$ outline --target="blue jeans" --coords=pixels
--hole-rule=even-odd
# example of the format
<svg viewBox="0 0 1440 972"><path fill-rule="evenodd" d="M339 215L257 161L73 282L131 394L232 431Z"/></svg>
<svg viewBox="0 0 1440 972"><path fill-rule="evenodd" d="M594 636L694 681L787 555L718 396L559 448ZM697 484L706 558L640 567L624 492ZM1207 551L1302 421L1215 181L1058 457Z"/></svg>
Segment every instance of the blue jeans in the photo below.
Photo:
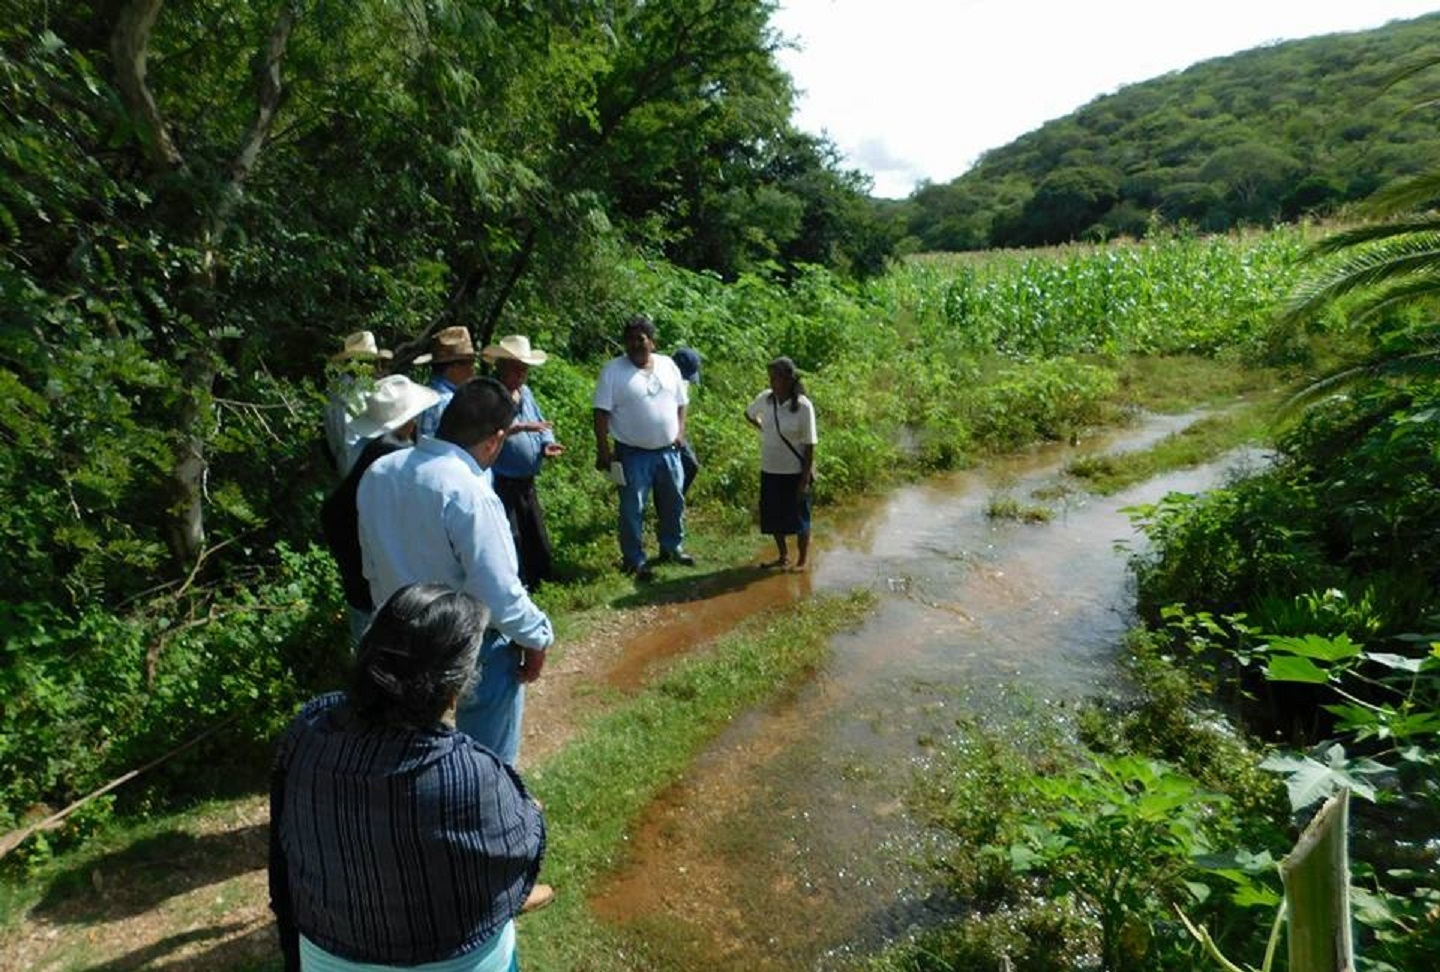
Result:
<svg viewBox="0 0 1440 972"><path fill-rule="evenodd" d="M510 640L493 629L487 629L479 658L480 673L471 690L460 700L456 715L456 727L495 753L510 766L515 767L519 750L524 703L524 687L518 678L520 654Z"/></svg>
<svg viewBox="0 0 1440 972"><path fill-rule="evenodd" d="M646 561L642 540L643 520L647 499L653 487L657 517L657 533L661 552L671 554L680 552L683 546L685 501L682 492L683 472L678 449L673 446L657 450L643 450L617 443L617 456L624 470L625 485L619 487L619 544L625 564L633 568L643 565Z"/></svg>

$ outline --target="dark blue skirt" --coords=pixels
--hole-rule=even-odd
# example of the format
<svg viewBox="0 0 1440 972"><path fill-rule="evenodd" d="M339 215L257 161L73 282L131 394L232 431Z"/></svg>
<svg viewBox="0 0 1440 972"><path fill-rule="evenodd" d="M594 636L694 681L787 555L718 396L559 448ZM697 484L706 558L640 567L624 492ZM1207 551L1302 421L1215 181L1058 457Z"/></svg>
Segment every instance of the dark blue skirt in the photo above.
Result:
<svg viewBox="0 0 1440 972"><path fill-rule="evenodd" d="M798 492L802 474L775 474L761 471L760 488L760 532L769 535L808 535L811 527L811 498L808 492L802 496Z"/></svg>

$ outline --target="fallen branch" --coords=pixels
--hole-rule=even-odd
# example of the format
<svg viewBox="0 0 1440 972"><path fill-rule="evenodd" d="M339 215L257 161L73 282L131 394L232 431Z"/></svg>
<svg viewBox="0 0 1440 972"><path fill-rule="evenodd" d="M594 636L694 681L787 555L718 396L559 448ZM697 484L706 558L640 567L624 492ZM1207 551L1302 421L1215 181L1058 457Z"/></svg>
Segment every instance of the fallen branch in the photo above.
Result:
<svg viewBox="0 0 1440 972"><path fill-rule="evenodd" d="M59 811L33 825L11 832L0 838L0 858L4 857L35 833L55 829L70 815L79 808L146 772L164 763L238 720L243 715L247 713L248 709L233 714L204 732L138 769L130 771L86 795Z"/></svg>

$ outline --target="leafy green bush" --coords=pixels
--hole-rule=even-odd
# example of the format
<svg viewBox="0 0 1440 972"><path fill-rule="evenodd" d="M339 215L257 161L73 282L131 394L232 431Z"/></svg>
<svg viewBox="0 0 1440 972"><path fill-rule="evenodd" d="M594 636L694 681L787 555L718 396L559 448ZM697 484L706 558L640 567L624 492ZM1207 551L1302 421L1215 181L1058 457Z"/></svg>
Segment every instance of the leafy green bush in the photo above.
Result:
<svg viewBox="0 0 1440 972"><path fill-rule="evenodd" d="M1201 498L1172 496L1137 511L1137 518L1151 539L1154 552L1137 560L1142 607L1153 616L1165 604L1180 603L1219 614L1262 608L1279 629L1302 633L1296 598L1334 589L1342 593L1348 612L1363 604L1368 618L1353 621L1374 633L1395 633L1423 626L1420 622L1440 605L1440 472L1440 382L1416 380L1400 386L1382 386L1313 407L1279 443L1280 457L1274 468ZM1333 630L1332 620L1315 614L1316 630Z"/></svg>
<svg viewBox="0 0 1440 972"><path fill-rule="evenodd" d="M223 722L225 731L159 771L196 789L207 775L213 783L234 772L286 722L300 701L319 689L337 686L348 655L338 583L328 554L314 547L302 553L280 548L277 568L265 574L252 574L223 591L174 597L150 603L151 613L126 618L95 608L70 615L34 602L0 606L5 655L0 667L0 825L14 826L22 812L36 803L58 807L128 769L137 768Z"/></svg>
<svg viewBox="0 0 1440 972"><path fill-rule="evenodd" d="M1044 874L1055 893L1076 895L1095 912L1100 926L1102 967L1110 971L1150 967L1154 925L1169 922L1172 906L1194 892L1185 881L1196 873L1194 858L1210 850L1215 813L1227 800L1220 794L1204 790L1188 777L1159 762L1133 756L1101 757L1070 772L1029 782L1038 801L1038 816L1026 822L1005 850L1015 870Z"/></svg>

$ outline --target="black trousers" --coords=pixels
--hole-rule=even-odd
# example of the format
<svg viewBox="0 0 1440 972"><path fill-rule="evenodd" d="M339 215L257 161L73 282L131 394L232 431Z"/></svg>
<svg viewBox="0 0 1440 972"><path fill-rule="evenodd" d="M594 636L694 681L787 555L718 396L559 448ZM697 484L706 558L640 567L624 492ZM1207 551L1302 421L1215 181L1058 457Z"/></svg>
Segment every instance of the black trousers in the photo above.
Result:
<svg viewBox="0 0 1440 972"><path fill-rule="evenodd" d="M527 590L534 591L551 576L552 562L552 550L545 525L543 511L534 487L534 478L511 478L495 475L493 479L495 490L506 510L519 561L520 576Z"/></svg>

